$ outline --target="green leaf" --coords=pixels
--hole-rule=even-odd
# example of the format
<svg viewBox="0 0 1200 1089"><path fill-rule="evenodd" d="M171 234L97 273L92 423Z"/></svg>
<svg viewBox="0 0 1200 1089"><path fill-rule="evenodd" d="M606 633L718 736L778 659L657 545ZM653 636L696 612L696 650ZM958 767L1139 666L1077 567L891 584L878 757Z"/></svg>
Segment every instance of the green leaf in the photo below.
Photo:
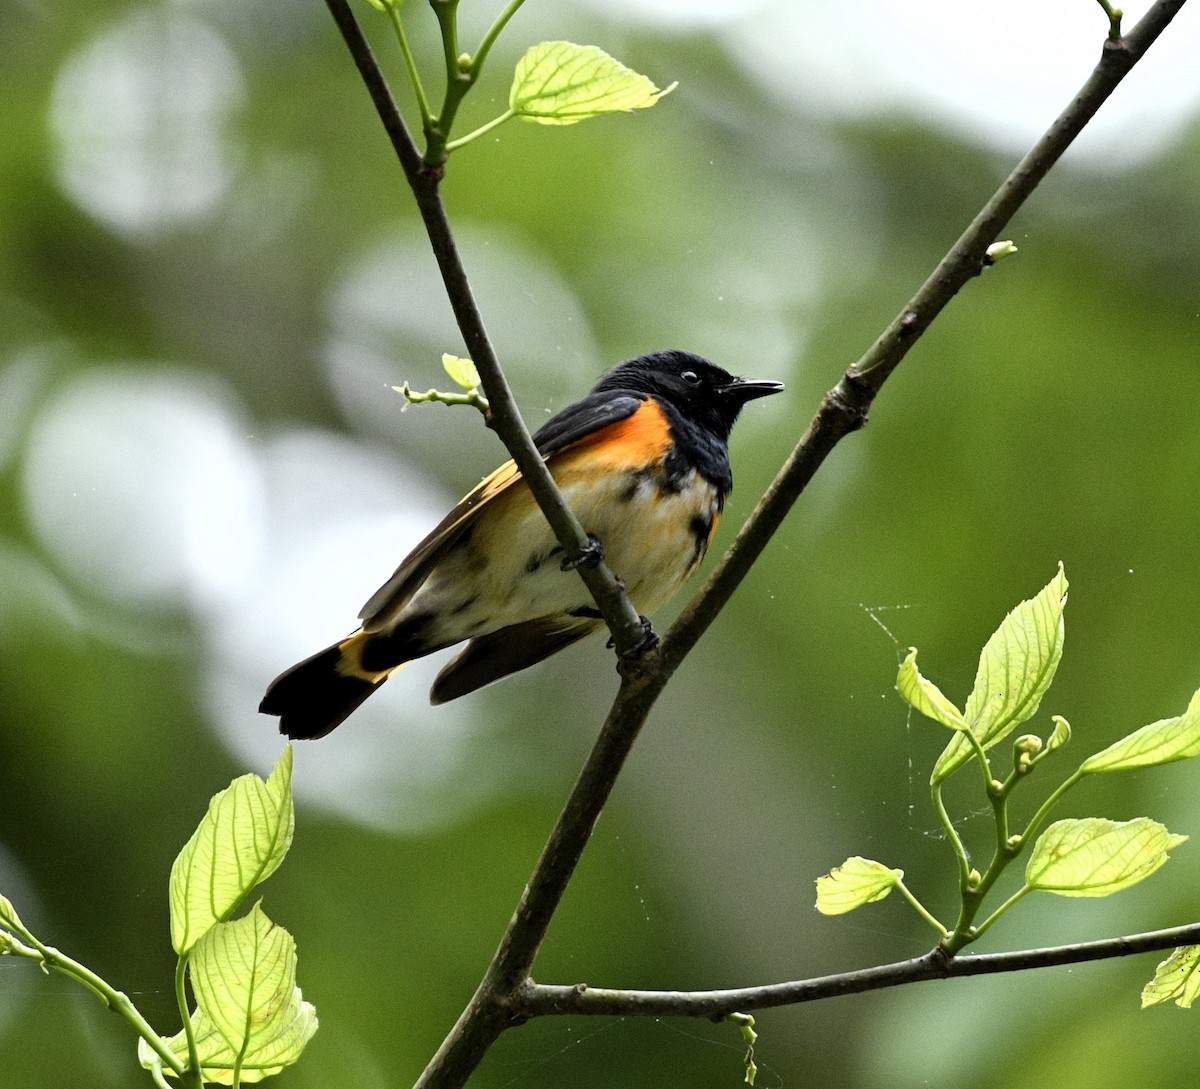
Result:
<svg viewBox="0 0 1200 1089"><path fill-rule="evenodd" d="M25 933L24 927L10 901L0 894L0 955L10 952L12 945L12 935L16 934L24 937Z"/></svg>
<svg viewBox="0 0 1200 1089"><path fill-rule="evenodd" d="M214 926L195 944L189 964L192 986L199 1009L218 1031L234 1056L254 1057L269 1054L269 1065L296 1060L299 1050L284 1061L274 1043L282 1034L295 1044L293 1029L300 997L296 985L296 955L294 939L284 928L274 925L257 903L246 917ZM302 1049L306 1037L298 1043Z"/></svg>
<svg viewBox="0 0 1200 1089"><path fill-rule="evenodd" d="M922 676L916 666L917 649L912 647L898 671L897 689L904 700L923 715L955 730L965 730L967 725L960 710L943 694L937 686Z"/></svg>
<svg viewBox="0 0 1200 1089"><path fill-rule="evenodd" d="M302 1000L298 988L292 994L279 1019L281 1029L273 1039L243 1056L239 1065L237 1054L231 1049L221 1033L201 1010L192 1013L191 1021L203 1078L207 1082L232 1086L237 1069L242 1084L256 1082L279 1073L287 1066L295 1062L317 1029L318 1022L314 1006ZM143 1038L138 1041L138 1058L143 1068L150 1069L163 1066L161 1060ZM185 1064L189 1059L186 1033L182 1030L165 1042L168 1048Z"/></svg>
<svg viewBox="0 0 1200 1089"><path fill-rule="evenodd" d="M1038 839L1027 867L1026 880L1031 888L1066 896L1087 897L1106 896L1133 885L1153 873L1167 861L1168 851L1186 841L1187 837L1170 834L1162 824L1145 817L1140 817L1123 823L1100 818L1066 819L1052 824Z"/></svg>
<svg viewBox="0 0 1200 1089"><path fill-rule="evenodd" d="M1173 950L1169 957L1158 965L1153 979L1144 986L1141 996L1141 1008L1145 1008L1173 1000L1180 1008L1190 1008L1200 993L1200 946L1187 946Z"/></svg>
<svg viewBox="0 0 1200 1089"><path fill-rule="evenodd" d="M1185 712L1177 717L1158 721L1145 726L1085 760L1079 769L1083 773L1105 773L1159 765L1200 755L1200 689L1193 696Z"/></svg>
<svg viewBox="0 0 1200 1089"><path fill-rule="evenodd" d="M442 356L442 364L445 371L452 380L461 387L468 390L479 388L481 384L480 376L472 360L445 353Z"/></svg>
<svg viewBox="0 0 1200 1089"><path fill-rule="evenodd" d="M648 78L629 69L597 47L577 45L563 40L541 43L528 49L517 65L510 93L510 109L517 116L539 124L566 125L604 114L650 107L674 88L675 83L661 92Z"/></svg>
<svg viewBox="0 0 1200 1089"><path fill-rule="evenodd" d="M1071 737L1071 729L1069 723L1061 716L1056 715L1051 717L1054 727L1046 745L1045 754L1047 755L1066 745Z"/></svg>
<svg viewBox="0 0 1200 1089"><path fill-rule="evenodd" d="M741 1032L747 1048L744 1059L745 1070L744 1083L751 1086L755 1085L758 1069L754 1056L755 1046L758 1036L754 1027L756 1022L753 1015L735 1012L726 1016L725 1020L738 1026Z"/></svg>
<svg viewBox="0 0 1200 1089"><path fill-rule="evenodd" d="M844 863L816 881L817 891L816 906L818 911L827 915L843 914L863 905L884 899L903 877L903 870L891 869L878 862L858 856L853 856Z"/></svg>
<svg viewBox="0 0 1200 1089"><path fill-rule="evenodd" d="M253 773L238 778L212 799L205 817L175 860L170 874L170 905L172 944L178 954L187 953L212 926L229 918L249 891L276 871L290 846L295 825L291 790L292 750L287 746L266 783Z"/></svg>
<svg viewBox="0 0 1200 1089"><path fill-rule="evenodd" d="M24 934L24 928L11 902L4 896L0 894L0 927Z"/></svg>
<svg viewBox="0 0 1200 1089"><path fill-rule="evenodd" d="M1063 620L1068 585L1061 563L1057 574L1037 596L1018 605L1006 618L982 650L974 686L963 713L970 729L984 749L990 748L1035 714L1061 660L1065 630ZM932 774L932 783L940 783L972 757L970 741L956 733L940 756Z"/></svg>

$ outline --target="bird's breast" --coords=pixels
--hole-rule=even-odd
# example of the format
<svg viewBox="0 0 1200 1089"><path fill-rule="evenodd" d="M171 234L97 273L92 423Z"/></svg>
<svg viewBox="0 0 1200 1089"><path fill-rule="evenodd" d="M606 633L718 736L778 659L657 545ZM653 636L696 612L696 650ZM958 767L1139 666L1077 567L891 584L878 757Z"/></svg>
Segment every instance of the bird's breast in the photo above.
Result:
<svg viewBox="0 0 1200 1089"><path fill-rule="evenodd" d="M565 499L587 532L602 541L605 563L623 581L633 604L646 615L670 598L703 559L723 506L723 494L695 470L671 474L663 461L642 468L598 474L586 462L574 466L569 462L555 467L554 475ZM480 521L469 547L481 560L487 556L487 582L497 599L505 598L501 610L507 617L520 619L590 606L590 597L576 574L561 570L562 551L527 489L514 496L509 510Z"/></svg>
<svg viewBox="0 0 1200 1089"><path fill-rule="evenodd" d="M602 541L605 564L622 580L634 607L647 616L671 598L702 561L721 513L725 493L695 469L668 468L666 456L647 466L595 472L595 461L567 456L556 461L552 470L563 496L587 532ZM452 642L552 614L577 613L595 606L577 573L562 569L563 551L528 489L520 486L496 497L472 528L468 537L442 562L406 610L406 615L423 614L433 617L430 642Z"/></svg>

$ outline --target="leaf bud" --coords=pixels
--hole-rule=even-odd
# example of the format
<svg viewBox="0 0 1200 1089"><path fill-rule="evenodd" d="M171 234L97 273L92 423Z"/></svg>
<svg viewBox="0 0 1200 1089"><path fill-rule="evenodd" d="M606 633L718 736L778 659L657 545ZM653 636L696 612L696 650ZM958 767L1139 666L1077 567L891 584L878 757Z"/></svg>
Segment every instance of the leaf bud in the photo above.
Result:
<svg viewBox="0 0 1200 1089"><path fill-rule="evenodd" d="M1033 766L1033 758L1044 747L1041 738L1033 734L1029 734L1020 736L1014 743L1013 751L1015 771L1019 774L1027 774Z"/></svg>
<svg viewBox="0 0 1200 1089"><path fill-rule="evenodd" d="M987 248L984 260L985 266L989 266L1002 259L1018 252L1017 246L1010 240L1002 240L994 243Z"/></svg>

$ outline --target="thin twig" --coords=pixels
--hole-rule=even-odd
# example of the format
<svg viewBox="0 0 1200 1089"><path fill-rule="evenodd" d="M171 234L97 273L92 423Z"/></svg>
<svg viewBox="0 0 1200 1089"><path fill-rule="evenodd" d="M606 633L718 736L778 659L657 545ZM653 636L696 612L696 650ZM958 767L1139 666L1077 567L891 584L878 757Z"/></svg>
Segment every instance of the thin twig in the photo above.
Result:
<svg viewBox="0 0 1200 1089"><path fill-rule="evenodd" d="M546 845L498 949L475 995L417 1083L427 1089L463 1086L501 1031L531 1015L528 973L611 788L653 704L678 665L721 611L824 459L844 436L863 426L873 400L892 371L949 300L986 265L986 249L1111 92L1178 12L1186 0L1159 0L1126 38L1106 42L1100 63L1080 93L1014 171L924 285L870 349L824 398L811 424L700 594L689 604L658 649L646 652L626 674L598 739ZM513 456L568 556L582 556L587 540L533 448L474 303L437 189L441 170L424 167L345 0L326 0L368 87L415 194L461 330L492 405L492 424ZM634 647L642 632L630 604L606 568L580 569L622 651ZM952 958L936 952L915 962L942 959L954 966L953 971L937 972L930 963L927 976L977 974L985 958ZM754 1008L742 991L731 1009ZM840 992L854 988L843 976ZM866 970L880 975L898 968Z"/></svg>
<svg viewBox="0 0 1200 1089"><path fill-rule="evenodd" d="M1099 64L1072 101L1016 167L917 292L876 341L827 396L813 424L793 452L705 585L664 637L663 657L671 665L682 659L711 624L755 562L830 449L845 434L865 423L866 413L884 382L936 317L965 284L982 271L990 245L1132 67L1169 24L1187 0L1158 0L1128 35L1118 40L1105 40Z"/></svg>
<svg viewBox="0 0 1200 1089"><path fill-rule="evenodd" d="M590 539L560 494L522 419L475 300L440 195L441 168L427 168L399 112L386 81L347 0L325 0L366 85L414 195L468 354L478 369L490 407L487 420L512 457L568 557L577 560L590 552ZM611 632L617 652L624 660L649 644L642 620L607 565L583 563L577 568Z"/></svg>
<svg viewBox="0 0 1200 1089"><path fill-rule="evenodd" d="M650 657L646 674L624 678L616 700L531 876L491 964L472 999L417 1082L417 1088L464 1085L493 1042L507 1028L525 1019L514 1006L514 998L527 983L532 963L599 816L661 685L655 683L654 666L658 656L656 651Z"/></svg>
<svg viewBox="0 0 1200 1089"><path fill-rule="evenodd" d="M1128 936L1039 949L961 957L951 956L939 947L918 958L834 975L765 986L705 991L643 991L591 988L584 985L558 986L530 983L520 992L514 1008L526 1017L552 1015L683 1016L721 1020L731 1012L779 1007L928 980L995 974L1079 963L1176 948L1200 943L1200 923Z"/></svg>
<svg viewBox="0 0 1200 1089"><path fill-rule="evenodd" d="M824 398L813 421L700 594L689 604L657 650L643 658L641 675L622 684L594 748L552 832L492 962L475 995L416 1084L422 1089L453 1089L463 1085L504 1028L524 1018L515 1005L521 972L528 972L614 782L650 710L675 669L719 613L827 455L842 438L864 424L869 407L884 382L933 319L966 282L983 269L987 247L1128 71L1167 25L1186 0L1160 0L1122 42L1106 42L1099 66L1083 89L1011 175L921 289L869 351Z"/></svg>
<svg viewBox="0 0 1200 1089"><path fill-rule="evenodd" d="M11 954L33 960L80 983L102 1000L109 1009L119 1014L152 1049L160 1060L182 1081L191 1073L186 1065L170 1049L124 992L117 990L88 967L54 947L43 943L15 919L4 919L4 929L20 935L23 941L10 938L7 951Z"/></svg>

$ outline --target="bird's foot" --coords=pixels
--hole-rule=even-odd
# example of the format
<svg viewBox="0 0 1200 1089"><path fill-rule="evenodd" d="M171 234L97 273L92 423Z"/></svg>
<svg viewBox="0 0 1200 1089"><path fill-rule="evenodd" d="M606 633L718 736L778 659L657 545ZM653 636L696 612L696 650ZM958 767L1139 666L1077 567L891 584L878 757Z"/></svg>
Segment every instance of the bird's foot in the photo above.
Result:
<svg viewBox="0 0 1200 1089"><path fill-rule="evenodd" d="M604 557L604 549L602 541L594 535L589 533L587 545L581 551L580 555L575 558L564 558L561 562L561 568L564 572L575 570L584 566L594 568L600 564Z"/></svg>
<svg viewBox="0 0 1200 1089"><path fill-rule="evenodd" d="M639 615L639 621L642 631L642 637L639 642L622 654L622 658L632 660L640 657L657 647L661 640L655 631L650 620L643 615ZM612 649L615 645L614 639L610 638L607 643L607 648Z"/></svg>

